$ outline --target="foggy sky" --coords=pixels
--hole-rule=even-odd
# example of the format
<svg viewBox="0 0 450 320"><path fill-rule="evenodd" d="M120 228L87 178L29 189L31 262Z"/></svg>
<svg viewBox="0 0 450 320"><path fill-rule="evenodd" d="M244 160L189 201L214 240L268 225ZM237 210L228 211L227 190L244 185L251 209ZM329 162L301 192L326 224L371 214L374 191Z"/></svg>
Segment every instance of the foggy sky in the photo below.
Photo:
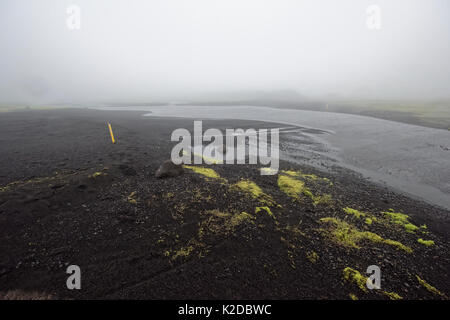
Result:
<svg viewBox="0 0 450 320"><path fill-rule="evenodd" d="M346 97L429 99L450 98L450 1L445 0L156 0L0 0L0 103L47 103L70 102L81 103L123 101L156 101L164 99L182 99L210 92L245 90L296 90L302 95L314 97L336 94ZM81 30L69 30L66 25L66 9L71 3L81 7ZM381 7L381 30L368 30L366 9L372 3Z"/></svg>

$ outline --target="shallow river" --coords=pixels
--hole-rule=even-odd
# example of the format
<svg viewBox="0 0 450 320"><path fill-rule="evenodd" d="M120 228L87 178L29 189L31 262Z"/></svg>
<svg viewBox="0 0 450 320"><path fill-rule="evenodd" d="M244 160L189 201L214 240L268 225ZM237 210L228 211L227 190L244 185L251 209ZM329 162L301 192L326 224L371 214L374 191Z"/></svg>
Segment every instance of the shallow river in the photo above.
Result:
<svg viewBox="0 0 450 320"><path fill-rule="evenodd" d="M138 110L151 111L145 116L158 117L183 117L197 119L234 119L257 120L301 127L323 130L320 134L314 130L286 131L285 135L289 145L281 150L281 158L297 162L306 162L321 167L325 162L330 161L358 172L376 182L382 182L396 189L420 199L450 209L450 131L406 124L363 116L337 113L249 106L216 106L212 107L202 106L154 106L150 107L102 108L95 109L120 110ZM315 142L305 144L305 137Z"/></svg>

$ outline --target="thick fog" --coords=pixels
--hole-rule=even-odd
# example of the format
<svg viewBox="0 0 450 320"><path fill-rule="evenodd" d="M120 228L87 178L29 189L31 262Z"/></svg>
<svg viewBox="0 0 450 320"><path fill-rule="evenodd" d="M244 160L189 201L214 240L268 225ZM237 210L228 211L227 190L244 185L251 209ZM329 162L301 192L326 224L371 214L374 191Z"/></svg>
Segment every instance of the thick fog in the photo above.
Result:
<svg viewBox="0 0 450 320"><path fill-rule="evenodd" d="M317 97L330 95L342 97L379 98L435 99L450 98L450 0L149 0L34 0L0 0L0 103L74 103L145 102L184 99L221 92L294 90L307 97Z"/></svg>

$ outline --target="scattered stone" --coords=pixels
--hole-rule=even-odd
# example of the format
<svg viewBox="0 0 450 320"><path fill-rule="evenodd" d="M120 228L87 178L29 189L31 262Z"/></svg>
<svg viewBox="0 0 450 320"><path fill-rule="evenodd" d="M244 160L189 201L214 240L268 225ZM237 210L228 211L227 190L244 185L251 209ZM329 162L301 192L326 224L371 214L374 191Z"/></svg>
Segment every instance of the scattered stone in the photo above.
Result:
<svg viewBox="0 0 450 320"><path fill-rule="evenodd" d="M155 173L155 177L157 178L161 178L174 177L181 175L183 172L183 166L174 164L171 160L166 160L158 169Z"/></svg>

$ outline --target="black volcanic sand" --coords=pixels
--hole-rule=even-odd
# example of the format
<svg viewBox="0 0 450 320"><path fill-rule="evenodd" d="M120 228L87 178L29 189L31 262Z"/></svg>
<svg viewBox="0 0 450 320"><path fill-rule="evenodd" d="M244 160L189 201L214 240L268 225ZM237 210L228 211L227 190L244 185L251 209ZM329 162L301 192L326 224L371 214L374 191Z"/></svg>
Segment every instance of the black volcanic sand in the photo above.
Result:
<svg viewBox="0 0 450 320"><path fill-rule="evenodd" d="M158 180L153 174L163 161L169 158L173 143L169 141L171 132L182 127L193 130L193 120L141 117L139 112L106 112L80 109L2 113L0 119L0 298L62 298L66 299L109 298L156 299L348 299L352 296L361 299L388 299L396 294L406 299L448 299L450 288L449 212L393 192L384 187L375 185L347 170L334 168L327 173L282 162L281 169L292 172L262 177L256 165L236 165L194 166L213 169L220 177L207 177L188 168L180 177ZM275 125L248 121L205 121L203 127L266 128ZM370 265L380 266L382 274L381 290L367 290L364 284L366 268ZM72 263L81 267L82 290L66 289L66 267ZM411 232L381 212L391 210L408 214L409 223L420 228ZM277 184L282 176L304 188L300 194L287 195ZM266 194L256 197L235 185L241 180L254 182ZM111 143L105 121L112 124L118 143ZM344 212L347 206L366 214L360 217ZM434 241L435 245L427 246L418 242L419 238Z"/></svg>

